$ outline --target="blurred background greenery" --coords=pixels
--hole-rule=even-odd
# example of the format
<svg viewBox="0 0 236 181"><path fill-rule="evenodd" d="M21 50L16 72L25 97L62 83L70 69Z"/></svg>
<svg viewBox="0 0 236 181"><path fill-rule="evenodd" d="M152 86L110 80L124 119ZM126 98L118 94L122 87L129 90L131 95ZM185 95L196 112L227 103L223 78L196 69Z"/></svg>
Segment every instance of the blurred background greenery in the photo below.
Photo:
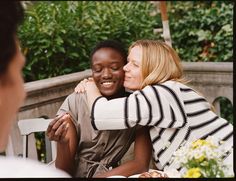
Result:
<svg viewBox="0 0 236 181"><path fill-rule="evenodd" d="M122 42L126 48L134 41L141 39L154 39L163 40L161 33L154 33L154 29L162 29L161 16L159 10L154 4L147 1L139 1L135 2L121 1L58 1L38 1L27 5L26 17L24 23L19 30L19 35L27 61L24 71L25 81L32 81L80 71L89 68L89 55L92 48L97 42L107 39L116 39ZM167 6L172 42L173 46L179 54L183 61L195 62L202 61L211 61L215 62L228 61L232 61L233 39L233 2L227 1L167 1Z"/></svg>

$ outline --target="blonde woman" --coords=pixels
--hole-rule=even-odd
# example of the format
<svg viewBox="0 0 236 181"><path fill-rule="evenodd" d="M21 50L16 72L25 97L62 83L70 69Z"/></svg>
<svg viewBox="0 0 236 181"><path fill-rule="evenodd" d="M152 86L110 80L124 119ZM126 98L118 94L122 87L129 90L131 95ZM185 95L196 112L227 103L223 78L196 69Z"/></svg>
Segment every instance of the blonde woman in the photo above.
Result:
<svg viewBox="0 0 236 181"><path fill-rule="evenodd" d="M91 79L84 82L85 87L91 110L92 124L94 129L101 130L126 129L134 126L138 124L144 126L150 126L150 135L153 147L153 159L158 170L163 170L167 168L175 168L182 171L175 163L171 162L171 158L174 152L185 142L207 137L211 135L225 142L222 146L228 151L224 161L232 165L233 163L232 151L233 143L233 127L228 121L218 116L211 110L211 106L204 97L200 95L194 90L187 85L183 77L183 73L180 59L175 51L165 43L152 40L138 40L131 45L129 49L128 62L124 67L125 75L124 87L134 91L129 97L109 100L101 96L95 85Z"/></svg>

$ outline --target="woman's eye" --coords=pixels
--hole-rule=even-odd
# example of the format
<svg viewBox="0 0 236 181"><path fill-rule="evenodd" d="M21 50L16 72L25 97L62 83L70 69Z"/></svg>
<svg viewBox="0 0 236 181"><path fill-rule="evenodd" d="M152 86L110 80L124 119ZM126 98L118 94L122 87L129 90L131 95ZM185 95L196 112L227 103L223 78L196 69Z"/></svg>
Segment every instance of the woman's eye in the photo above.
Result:
<svg viewBox="0 0 236 181"><path fill-rule="evenodd" d="M93 68L93 71L96 72L101 72L103 70L100 68Z"/></svg>
<svg viewBox="0 0 236 181"><path fill-rule="evenodd" d="M111 69L115 71L119 69L119 67L111 67Z"/></svg>
<svg viewBox="0 0 236 181"><path fill-rule="evenodd" d="M139 64L135 61L128 61L128 65L129 63L130 65L135 67L139 67Z"/></svg>
<svg viewBox="0 0 236 181"><path fill-rule="evenodd" d="M140 66L136 63L132 63L135 67L139 67Z"/></svg>

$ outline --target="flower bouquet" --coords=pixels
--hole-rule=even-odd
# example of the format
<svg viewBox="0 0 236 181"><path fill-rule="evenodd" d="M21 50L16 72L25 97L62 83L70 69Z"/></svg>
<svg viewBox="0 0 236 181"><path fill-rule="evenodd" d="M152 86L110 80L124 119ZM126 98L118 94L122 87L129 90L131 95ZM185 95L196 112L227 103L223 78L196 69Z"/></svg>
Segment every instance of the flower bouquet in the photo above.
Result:
<svg viewBox="0 0 236 181"><path fill-rule="evenodd" d="M223 147L219 146L223 143L209 136L207 139L203 140L200 139L193 142L188 142L179 148L174 154L173 161L174 161L179 165L177 166L183 167L183 172L181 172L181 177L188 178L215 178L228 177L232 176L228 173L228 165L224 165L222 157L226 154L226 152Z"/></svg>

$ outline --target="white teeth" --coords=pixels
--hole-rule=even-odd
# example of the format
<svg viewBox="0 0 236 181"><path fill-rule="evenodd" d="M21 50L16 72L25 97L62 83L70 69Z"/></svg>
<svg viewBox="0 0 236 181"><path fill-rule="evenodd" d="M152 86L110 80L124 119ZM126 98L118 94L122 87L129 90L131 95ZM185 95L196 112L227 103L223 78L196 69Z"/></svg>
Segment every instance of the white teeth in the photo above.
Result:
<svg viewBox="0 0 236 181"><path fill-rule="evenodd" d="M110 85L114 83L112 82L105 82L101 84L105 85Z"/></svg>
<svg viewBox="0 0 236 181"><path fill-rule="evenodd" d="M101 83L103 86L108 88L112 86L113 86L114 82L112 81L108 81Z"/></svg>

